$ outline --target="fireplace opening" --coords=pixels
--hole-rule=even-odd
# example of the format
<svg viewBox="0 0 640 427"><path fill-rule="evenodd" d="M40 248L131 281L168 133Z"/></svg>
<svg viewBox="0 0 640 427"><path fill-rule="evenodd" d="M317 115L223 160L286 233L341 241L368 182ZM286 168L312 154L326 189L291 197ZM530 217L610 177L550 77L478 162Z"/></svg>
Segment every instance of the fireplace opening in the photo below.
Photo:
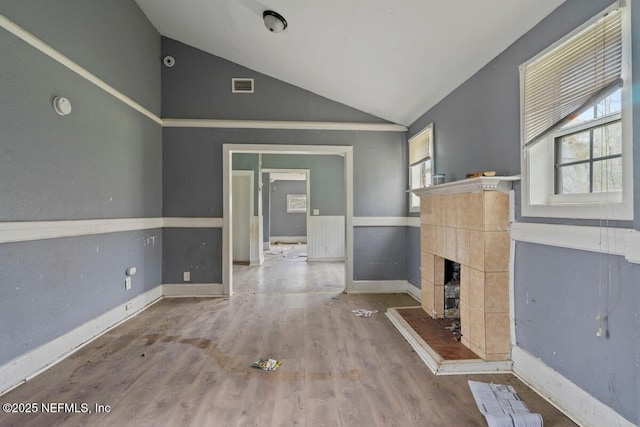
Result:
<svg viewBox="0 0 640 427"><path fill-rule="evenodd" d="M456 340L461 340L460 302L460 283L461 265L454 261L445 258L444 263L444 319L449 319L453 322L446 329L452 332L453 335Z"/></svg>
<svg viewBox="0 0 640 427"><path fill-rule="evenodd" d="M444 270L445 274L444 281L444 317L452 319L460 319L460 272L461 268L459 263L446 259L445 260L445 266Z"/></svg>

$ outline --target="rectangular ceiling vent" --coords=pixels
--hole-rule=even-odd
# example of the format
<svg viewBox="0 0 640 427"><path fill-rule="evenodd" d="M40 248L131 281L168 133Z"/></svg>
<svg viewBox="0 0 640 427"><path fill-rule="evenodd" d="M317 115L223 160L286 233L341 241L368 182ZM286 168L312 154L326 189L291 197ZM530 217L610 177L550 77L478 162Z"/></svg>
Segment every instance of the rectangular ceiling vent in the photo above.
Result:
<svg viewBox="0 0 640 427"><path fill-rule="evenodd" d="M254 79L250 78L232 78L232 93L254 93Z"/></svg>

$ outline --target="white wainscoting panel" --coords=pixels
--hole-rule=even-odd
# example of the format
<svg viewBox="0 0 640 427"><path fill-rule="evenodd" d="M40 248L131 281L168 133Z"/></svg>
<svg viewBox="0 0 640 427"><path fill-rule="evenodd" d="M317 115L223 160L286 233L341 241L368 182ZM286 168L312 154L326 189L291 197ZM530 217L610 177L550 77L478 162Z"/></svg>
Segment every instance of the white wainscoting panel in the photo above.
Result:
<svg viewBox="0 0 640 427"><path fill-rule="evenodd" d="M309 216L307 223L307 252L309 261L342 261L345 257L345 216Z"/></svg>
<svg viewBox="0 0 640 427"><path fill-rule="evenodd" d="M257 266L261 265L264 261L264 254L262 248L262 230L263 216L252 216L250 219L250 266Z"/></svg>

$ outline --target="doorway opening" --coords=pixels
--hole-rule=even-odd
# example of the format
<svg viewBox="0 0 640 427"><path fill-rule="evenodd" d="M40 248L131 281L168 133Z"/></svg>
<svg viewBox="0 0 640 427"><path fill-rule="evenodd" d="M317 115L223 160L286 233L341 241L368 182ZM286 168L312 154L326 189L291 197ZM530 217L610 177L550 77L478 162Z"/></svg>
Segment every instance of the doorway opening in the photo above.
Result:
<svg viewBox="0 0 640 427"><path fill-rule="evenodd" d="M282 169L262 168L262 194L263 232L263 246L265 250L265 255L273 255L268 252L272 245L307 245L308 218L312 213L309 207L311 198L310 189L310 169Z"/></svg>
<svg viewBox="0 0 640 427"><path fill-rule="evenodd" d="M311 199L311 182L313 178L310 171L306 171L307 201L306 211L307 241L306 253L297 245L303 234L293 235L295 242L281 242L290 245L286 251L290 255L294 254L297 265L305 265L306 271L296 279L301 287L299 291L314 291L307 286L314 281L308 279L325 274L320 278L326 286L335 288L339 287L338 291L348 291L353 279L353 152L351 146L307 146L224 144L223 149L223 201L224 205L223 230L223 289L226 296L234 293L234 248L238 243L236 239L243 234L233 222L241 221L245 223L244 219L235 219L236 202L234 200L234 183L236 172L236 163L242 163L235 154L257 154L260 158L257 173L251 181L254 183L254 194L250 199L256 200L254 206L247 209L255 213L253 218L249 220L249 232L253 237L249 238L249 266L238 266L244 268L258 267L253 270L258 282L261 276L270 275L263 265L270 260L265 257L264 248L272 248L276 242L271 242L271 236L282 238L269 231L265 232L263 195L265 190L264 172L276 168L262 168L263 155L305 155L315 158L339 156L342 178L340 183L341 205L341 215L331 215L331 207L325 211L326 201L322 199L321 207L317 207L319 202ZM302 197L289 197L289 202L285 202L286 207L301 210L304 205ZM313 261L335 261L340 266L315 274L322 263L314 263ZM327 234L327 223L342 231ZM278 263L290 262L291 258L285 254ZM315 236L313 230L322 230L322 234L329 237ZM301 196L303 193L291 193L285 195ZM277 281L272 269L270 277ZM265 241L265 235L269 235L269 239ZM327 288L328 292L337 290Z"/></svg>

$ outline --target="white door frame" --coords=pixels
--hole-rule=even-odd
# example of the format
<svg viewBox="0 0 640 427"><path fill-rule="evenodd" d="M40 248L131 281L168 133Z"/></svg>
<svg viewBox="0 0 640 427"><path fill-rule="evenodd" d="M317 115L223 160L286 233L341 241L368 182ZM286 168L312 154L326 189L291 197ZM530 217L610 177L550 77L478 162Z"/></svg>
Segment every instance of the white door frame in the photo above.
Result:
<svg viewBox="0 0 640 427"><path fill-rule="evenodd" d="M237 153L288 154L323 155L339 155L344 157L345 213L345 287L344 292L346 293L352 285L353 279L353 146L286 145L254 144L223 144L223 244L222 253L223 291L224 295L231 295L233 291L232 276L233 263L232 242L231 192L231 176L232 154Z"/></svg>

